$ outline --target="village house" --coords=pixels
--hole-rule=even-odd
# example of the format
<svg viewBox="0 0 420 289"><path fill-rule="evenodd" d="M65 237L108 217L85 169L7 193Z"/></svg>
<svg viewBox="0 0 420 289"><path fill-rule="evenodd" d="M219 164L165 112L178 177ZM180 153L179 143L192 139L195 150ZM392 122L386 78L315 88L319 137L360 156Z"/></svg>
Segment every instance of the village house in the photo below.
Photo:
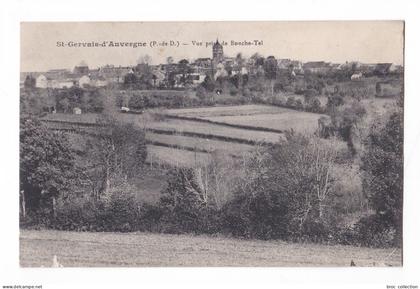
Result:
<svg viewBox="0 0 420 289"><path fill-rule="evenodd" d="M46 76L42 74L40 75L36 78L36 82L35 87L40 88L47 88L48 86L48 80Z"/></svg>
<svg viewBox="0 0 420 289"><path fill-rule="evenodd" d="M290 66L292 65L292 63L291 59L278 59L277 61L278 69L281 70L289 70Z"/></svg>
<svg viewBox="0 0 420 289"><path fill-rule="evenodd" d="M291 64L293 67L293 71L297 74L302 74L304 73L303 69L303 65L301 61L296 60L292 60L291 63Z"/></svg>
<svg viewBox="0 0 420 289"><path fill-rule="evenodd" d="M96 87L106 87L108 84L108 82L103 76L96 74L92 75L90 75L90 85Z"/></svg>
<svg viewBox="0 0 420 289"><path fill-rule="evenodd" d="M350 79L353 81L361 80L363 76L362 72L358 72L360 73L356 73L352 74Z"/></svg>
<svg viewBox="0 0 420 289"><path fill-rule="evenodd" d="M87 64L86 64L83 60L80 64L74 67L73 72L74 74L85 75L89 74L89 68Z"/></svg>
<svg viewBox="0 0 420 289"><path fill-rule="evenodd" d="M195 85L201 84L204 80L206 76L205 74L199 73L189 73L187 77L188 80L187 81L192 84Z"/></svg>
<svg viewBox="0 0 420 289"><path fill-rule="evenodd" d="M87 86L90 86L91 84L91 80L89 76L87 75L83 75L83 76L79 78L78 83L79 87L83 88Z"/></svg>
<svg viewBox="0 0 420 289"><path fill-rule="evenodd" d="M210 58L199 58L195 60L192 65L192 69L194 72L195 73L203 73L205 74L211 71L212 69L212 59Z"/></svg>
<svg viewBox="0 0 420 289"><path fill-rule="evenodd" d="M78 115L82 114L82 112L81 108L77 107L76 106L73 110L73 114L77 114Z"/></svg>
<svg viewBox="0 0 420 289"><path fill-rule="evenodd" d="M77 80L73 79L54 79L50 81L49 84L48 88L56 88L61 89L66 88L70 88L77 85Z"/></svg>
<svg viewBox="0 0 420 289"><path fill-rule="evenodd" d="M68 78L68 74L69 76L71 73L71 71L67 69L53 69L49 70L45 73L47 77L56 79L60 79Z"/></svg>
<svg viewBox="0 0 420 289"><path fill-rule="evenodd" d="M73 74L61 75L48 73L44 74L40 74L36 79L35 83L35 87L40 88L53 88L57 89L70 88L76 86L83 87L90 84L90 80L89 76L85 75L81 77Z"/></svg>
<svg viewBox="0 0 420 289"><path fill-rule="evenodd" d="M325 74L331 70L331 68L330 63L328 63L324 61L316 61L312 62L308 62L303 64L303 70L306 72L317 74Z"/></svg>
<svg viewBox="0 0 420 289"><path fill-rule="evenodd" d="M157 66L156 68L152 70L152 74L153 74L151 81L151 85L153 85L153 87L159 87L163 85L166 77L165 73L161 71Z"/></svg>
<svg viewBox="0 0 420 289"><path fill-rule="evenodd" d="M395 72L396 68L396 66L392 63L379 63L375 65L374 73L381 75L385 75L391 72Z"/></svg>
<svg viewBox="0 0 420 289"><path fill-rule="evenodd" d="M99 70L99 75L103 77L109 82L118 83L122 83L124 82L124 78L127 74L132 73L134 73L132 67L124 67L120 66L116 67L112 65L105 65L107 66L100 67Z"/></svg>
<svg viewBox="0 0 420 289"><path fill-rule="evenodd" d="M72 79L53 79L50 77L48 77L43 74L40 74L36 79L35 87L40 88L69 88L75 85L75 81Z"/></svg>

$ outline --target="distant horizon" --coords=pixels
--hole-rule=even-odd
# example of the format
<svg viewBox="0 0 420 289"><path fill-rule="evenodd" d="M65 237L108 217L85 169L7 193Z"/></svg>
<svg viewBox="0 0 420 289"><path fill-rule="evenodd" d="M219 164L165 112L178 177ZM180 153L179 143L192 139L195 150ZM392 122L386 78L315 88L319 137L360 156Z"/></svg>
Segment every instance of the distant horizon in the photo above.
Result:
<svg viewBox="0 0 420 289"><path fill-rule="evenodd" d="M151 58L151 66L166 63L166 58L172 56L175 63L182 59L212 58L212 52L209 43L218 40L227 44L223 47L225 56L234 57L239 53L248 58L256 52L265 57L273 55L278 59L298 60L303 62L322 61L334 63L359 62L368 64L379 63L391 63L403 66L404 58L404 21L296 21L294 22L25 22L21 23L21 72L43 72L53 69L71 69L83 60L90 66L98 68L107 64L117 66L135 66L138 58L148 54ZM90 42L97 43L111 42L131 44L131 46L117 47L85 47ZM252 41L261 41L262 45L254 45ZM196 45L199 41L203 45ZM61 47L59 43L65 43Z"/></svg>
<svg viewBox="0 0 420 289"><path fill-rule="evenodd" d="M108 66L115 67L135 67L138 63L125 65L108 63L102 64L99 66L90 66L87 60L82 60L78 62L78 63L71 67L56 67L41 71L39 70L35 71L19 71L22 73L37 73L46 72L54 70L67 70L71 71L77 66L79 66L80 62L85 61L89 69L89 70L93 70L98 69L102 67ZM389 63L403 67L405 65L389 62L374 62L372 63L362 62L355 60L350 60L343 62L334 62L323 60L313 60L303 61L298 59L282 58L275 58L278 60L288 59L291 61L298 61L304 64L310 62L322 62L334 64L341 64L359 62L357 63L368 65L374 65L384 63ZM154 66L162 65L167 63L149 63L149 65ZM195 60L199 58L189 59L185 57L173 62L176 64L182 59ZM212 58L210 57L198 57L201 58ZM249 57L244 56L245 59L251 58ZM224 56L227 57L233 57L231 56ZM263 56L266 57L268 56Z"/></svg>

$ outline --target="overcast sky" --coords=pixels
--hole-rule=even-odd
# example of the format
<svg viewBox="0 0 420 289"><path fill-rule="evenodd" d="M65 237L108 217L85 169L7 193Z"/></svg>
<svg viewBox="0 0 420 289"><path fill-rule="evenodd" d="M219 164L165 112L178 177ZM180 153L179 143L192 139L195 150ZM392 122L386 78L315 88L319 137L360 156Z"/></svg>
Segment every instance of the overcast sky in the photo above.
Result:
<svg viewBox="0 0 420 289"><path fill-rule="evenodd" d="M141 56L146 54L150 56L153 64L165 63L168 56L172 56L176 62L183 58L192 59L200 57L211 57L211 47L205 47L206 43L217 39L228 42L224 47L224 55L233 56L240 52L247 57L257 52L265 56L273 55L277 58L287 58L305 61L317 61L321 60L333 62L358 61L369 63L384 62L403 63L403 21L332 21L330 22L149 22L144 23L122 22L87 22L61 23L57 22L29 23L21 23L21 71L43 71L59 68L72 68L83 60L92 68L107 64L120 65L134 65ZM56 42L75 43L92 41L100 43L106 41L125 42L145 42L147 47L100 47L92 48L58 47ZM239 42L259 40L264 43L260 46L231 46L231 40ZM150 47L151 41L163 42L161 41L179 41L180 46ZM203 46L193 46L192 41L203 42Z"/></svg>

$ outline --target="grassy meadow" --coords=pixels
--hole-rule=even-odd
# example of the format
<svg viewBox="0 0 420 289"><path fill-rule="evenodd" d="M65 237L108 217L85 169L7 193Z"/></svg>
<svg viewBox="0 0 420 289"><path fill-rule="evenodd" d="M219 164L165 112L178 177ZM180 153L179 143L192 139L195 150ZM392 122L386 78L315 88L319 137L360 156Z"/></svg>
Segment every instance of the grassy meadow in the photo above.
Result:
<svg viewBox="0 0 420 289"><path fill-rule="evenodd" d="M380 266L402 266L401 249L376 249L347 246L329 246L314 244L289 243L280 241L243 240L218 237L140 233L100 233L55 231L49 230L43 231L21 230L20 237L20 267L51 267L53 256L57 256L59 263L66 267L130 267L153 266L287 266L313 266L336 267L348 267L352 259L357 266L369 267Z"/></svg>

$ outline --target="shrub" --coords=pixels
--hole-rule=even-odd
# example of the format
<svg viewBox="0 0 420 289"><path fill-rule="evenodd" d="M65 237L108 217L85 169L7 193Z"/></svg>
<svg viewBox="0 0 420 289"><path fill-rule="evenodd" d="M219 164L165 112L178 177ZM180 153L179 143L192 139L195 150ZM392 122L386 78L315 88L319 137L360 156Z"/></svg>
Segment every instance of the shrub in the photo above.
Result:
<svg viewBox="0 0 420 289"><path fill-rule="evenodd" d="M274 92L278 93L279 92L284 90L284 88L283 83L279 82L276 82L273 87Z"/></svg>
<svg viewBox="0 0 420 289"><path fill-rule="evenodd" d="M201 100L203 100L206 96L206 89L202 86L198 86L196 92L196 96Z"/></svg>
<svg viewBox="0 0 420 289"><path fill-rule="evenodd" d="M301 100L302 99L297 99L295 103L295 108L298 110L303 110L304 108L303 104Z"/></svg>
<svg viewBox="0 0 420 289"><path fill-rule="evenodd" d="M238 93L238 89L235 87L231 87L230 91L230 95L232 96L236 96Z"/></svg>
<svg viewBox="0 0 420 289"><path fill-rule="evenodd" d="M308 103L319 94L317 90L313 88L309 89L307 89L304 91L305 101L306 102Z"/></svg>
<svg viewBox="0 0 420 289"><path fill-rule="evenodd" d="M159 206L162 211L161 225L164 232L172 233L191 232L195 233L204 232L206 227L208 212L211 211L211 206L206 198L205 193L197 182L193 169L181 168L178 169L173 169L168 172L168 183L167 187L163 192L159 202Z"/></svg>
<svg viewBox="0 0 420 289"><path fill-rule="evenodd" d="M111 189L104 201L104 208L106 213L100 216L102 217L101 223L106 223L106 231L115 231L126 232L135 230L137 226L137 222L139 214L139 206L138 206L134 196L133 188L127 185L124 185Z"/></svg>
<svg viewBox="0 0 420 289"><path fill-rule="evenodd" d="M103 213L103 207L100 202L96 202L92 199L88 197L74 197L70 199L60 199L57 203L57 215L52 224L53 228L60 230L90 231L105 231L104 224L99 222L101 213Z"/></svg>
<svg viewBox="0 0 420 289"><path fill-rule="evenodd" d="M367 217L361 218L355 226L355 231L356 241L358 245L372 247L390 247L401 244L396 243L396 230L385 225L384 226L383 220L376 215L372 215Z"/></svg>
<svg viewBox="0 0 420 289"><path fill-rule="evenodd" d="M113 188L99 199L92 198L91 196L73 196L66 199L62 198L57 201L57 212L55 218L50 218L50 222L49 227L60 230L89 231L104 231L127 232L137 230L139 221L139 204L135 199L133 190L129 185L123 185Z"/></svg>
<svg viewBox="0 0 420 289"><path fill-rule="evenodd" d="M262 155L256 154L253 158L251 167L243 184L237 190L234 199L224 208L224 224L228 230L237 236L265 239L306 240L318 241L326 240L331 230L335 227L336 219L333 212L330 208L336 194L332 189L336 179L332 173L333 165L336 155L334 146L324 145L318 139L289 133L286 140L272 147Z"/></svg>
<svg viewBox="0 0 420 289"><path fill-rule="evenodd" d="M287 98L286 105L290 107L295 107L296 105L296 101L294 97L291 96Z"/></svg>
<svg viewBox="0 0 420 289"><path fill-rule="evenodd" d="M342 106L344 104L344 100L343 96L339 95L340 94L335 94L335 95L328 97L327 107L331 109L335 107Z"/></svg>
<svg viewBox="0 0 420 289"><path fill-rule="evenodd" d="M400 243L402 236L402 221L403 199L403 115L400 109L388 118L385 124L381 125L377 124L373 126L366 142L367 149L362 158L362 166L363 188L365 193L368 197L370 204L375 211L378 221L385 226L387 230L396 230L396 243Z"/></svg>
<svg viewBox="0 0 420 289"><path fill-rule="evenodd" d="M133 95L130 99L128 103L129 107L135 109L140 110L145 108L146 107L146 103L145 98L141 95Z"/></svg>
<svg viewBox="0 0 420 289"><path fill-rule="evenodd" d="M248 102L252 100L253 96L249 88L244 88L243 91L243 96L247 101Z"/></svg>
<svg viewBox="0 0 420 289"><path fill-rule="evenodd" d="M321 103L318 98L314 98L310 101L310 105L309 107L310 111L317 113L320 113L321 111Z"/></svg>

